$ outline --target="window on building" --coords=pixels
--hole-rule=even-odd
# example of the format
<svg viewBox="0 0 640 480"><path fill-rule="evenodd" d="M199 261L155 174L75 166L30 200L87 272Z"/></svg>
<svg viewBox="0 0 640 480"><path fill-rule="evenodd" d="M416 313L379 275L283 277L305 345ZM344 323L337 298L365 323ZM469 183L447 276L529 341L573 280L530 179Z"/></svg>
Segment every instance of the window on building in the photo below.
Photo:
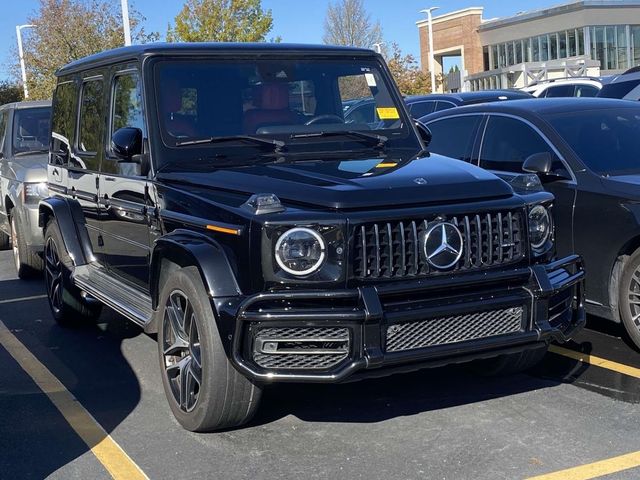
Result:
<svg viewBox="0 0 640 480"><path fill-rule="evenodd" d="M631 26L630 29L631 40L632 54L633 65L635 66L640 65L640 26Z"/></svg>
<svg viewBox="0 0 640 480"><path fill-rule="evenodd" d="M609 26L605 28L605 37L606 51L606 69L617 69L616 34L616 26Z"/></svg>
<svg viewBox="0 0 640 480"><path fill-rule="evenodd" d="M540 61L545 61L549 60L549 36L547 35L541 35L540 38Z"/></svg>
<svg viewBox="0 0 640 480"><path fill-rule="evenodd" d="M578 55L585 55L584 33L583 27L578 29L576 29L576 39L577 49Z"/></svg>
<svg viewBox="0 0 640 480"><path fill-rule="evenodd" d="M494 44L491 48L491 70L497 69L498 67L498 46Z"/></svg>
<svg viewBox="0 0 640 480"><path fill-rule="evenodd" d="M507 52L507 65L515 65L514 45L512 42L506 44Z"/></svg>
<svg viewBox="0 0 640 480"><path fill-rule="evenodd" d="M486 45L483 48L483 69L486 71L490 70L489 53L489 49Z"/></svg>
<svg viewBox="0 0 640 480"><path fill-rule="evenodd" d="M499 44L498 47L498 67L501 68L505 67L506 65L505 44Z"/></svg>
<svg viewBox="0 0 640 480"><path fill-rule="evenodd" d="M627 26L621 25L616 26L616 37L617 59L619 69L627 69L629 66L627 55L627 50L629 45L628 41L627 32Z"/></svg>
<svg viewBox="0 0 640 480"><path fill-rule="evenodd" d="M592 58L601 62L601 68L606 68L606 57L605 34L604 27L591 27Z"/></svg>
<svg viewBox="0 0 640 480"><path fill-rule="evenodd" d="M523 62L523 47L524 41L520 40L522 41L516 41L515 44L515 64L519 64Z"/></svg>
<svg viewBox="0 0 640 480"><path fill-rule="evenodd" d="M558 33L553 33L549 35L550 47L550 58L551 60L555 60L559 58L558 51Z"/></svg>
<svg viewBox="0 0 640 480"><path fill-rule="evenodd" d="M538 37L534 37L531 39L532 51L532 62L536 62L540 61L540 38Z"/></svg>
<svg viewBox="0 0 640 480"><path fill-rule="evenodd" d="M567 34L568 57L573 57L577 55L576 37L576 33L575 30L569 30L568 29Z"/></svg>
<svg viewBox="0 0 640 480"><path fill-rule="evenodd" d="M568 54L567 53L567 31L559 32L558 45L559 53L558 51L559 58L567 58Z"/></svg>

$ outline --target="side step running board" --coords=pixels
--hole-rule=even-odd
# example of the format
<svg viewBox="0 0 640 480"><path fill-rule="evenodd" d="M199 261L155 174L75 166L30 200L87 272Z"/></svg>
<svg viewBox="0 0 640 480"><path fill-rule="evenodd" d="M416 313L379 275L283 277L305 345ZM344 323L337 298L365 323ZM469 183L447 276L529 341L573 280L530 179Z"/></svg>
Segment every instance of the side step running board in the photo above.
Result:
<svg viewBox="0 0 640 480"><path fill-rule="evenodd" d="M125 283L111 275L102 267L95 264L89 264L76 267L73 274L73 279L77 287L93 297L129 319L144 328L150 324L153 315L152 302L148 294L130 285Z"/></svg>

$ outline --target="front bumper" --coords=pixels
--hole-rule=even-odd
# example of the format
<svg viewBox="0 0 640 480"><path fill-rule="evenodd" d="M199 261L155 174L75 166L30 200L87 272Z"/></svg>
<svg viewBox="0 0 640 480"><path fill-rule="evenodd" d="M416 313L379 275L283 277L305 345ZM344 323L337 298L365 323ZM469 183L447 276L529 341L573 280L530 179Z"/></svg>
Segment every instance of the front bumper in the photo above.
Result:
<svg viewBox="0 0 640 480"><path fill-rule="evenodd" d="M337 382L468 361L536 348L552 340L565 342L585 324L584 297L584 271L581 258L574 255L548 264L496 272L446 276L430 279L385 284L333 291L291 291L258 294L244 299L235 313L235 327L231 333L230 355L236 368L254 381Z"/></svg>

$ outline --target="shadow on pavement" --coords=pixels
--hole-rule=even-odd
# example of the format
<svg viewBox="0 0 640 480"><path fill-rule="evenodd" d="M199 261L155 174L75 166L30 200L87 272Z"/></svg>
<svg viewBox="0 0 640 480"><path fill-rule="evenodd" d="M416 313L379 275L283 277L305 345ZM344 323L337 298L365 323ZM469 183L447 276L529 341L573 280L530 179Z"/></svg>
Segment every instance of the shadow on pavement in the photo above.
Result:
<svg viewBox="0 0 640 480"><path fill-rule="evenodd" d="M106 308L100 318L100 323L73 328L62 328L53 321L46 298L0 304L0 319L40 362L48 368L98 421L106 431L110 432L128 416L140 401L140 384L121 350L123 340L142 334L141 330ZM0 363L4 367L0 374L0 463L0 478L44 478L88 452L89 448L74 432L60 413L8 353L0 345ZM42 280L28 281L6 280L0 282L0 300L44 294ZM87 478L97 475L85 471L79 476ZM91 465L99 465L93 459Z"/></svg>

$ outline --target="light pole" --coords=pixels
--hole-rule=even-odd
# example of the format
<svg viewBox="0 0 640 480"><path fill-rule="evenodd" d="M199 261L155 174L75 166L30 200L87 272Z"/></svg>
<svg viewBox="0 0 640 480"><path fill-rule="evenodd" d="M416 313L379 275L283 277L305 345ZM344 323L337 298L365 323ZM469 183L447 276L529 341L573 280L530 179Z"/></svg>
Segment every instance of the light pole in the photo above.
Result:
<svg viewBox="0 0 640 480"><path fill-rule="evenodd" d="M373 43L374 51L376 51L376 53L381 54L382 52L381 47L386 43L382 42L376 42L378 43Z"/></svg>
<svg viewBox="0 0 640 480"><path fill-rule="evenodd" d="M432 12L438 9L440 7L432 7L420 11L420 13L427 13L428 27L429 49L429 67L431 79L431 85L432 93L436 92L435 78L434 63L434 56L433 33L432 16Z"/></svg>
<svg viewBox="0 0 640 480"><path fill-rule="evenodd" d="M128 0L121 0L122 16L123 20L124 38L125 42L125 46L131 46L131 37L129 17L128 4Z"/></svg>
<svg viewBox="0 0 640 480"><path fill-rule="evenodd" d="M22 29L27 28L34 27L36 25L26 24L16 26L16 31L20 64L24 93L25 100L28 99L28 92L26 72L22 42L22 38L21 33Z"/></svg>

